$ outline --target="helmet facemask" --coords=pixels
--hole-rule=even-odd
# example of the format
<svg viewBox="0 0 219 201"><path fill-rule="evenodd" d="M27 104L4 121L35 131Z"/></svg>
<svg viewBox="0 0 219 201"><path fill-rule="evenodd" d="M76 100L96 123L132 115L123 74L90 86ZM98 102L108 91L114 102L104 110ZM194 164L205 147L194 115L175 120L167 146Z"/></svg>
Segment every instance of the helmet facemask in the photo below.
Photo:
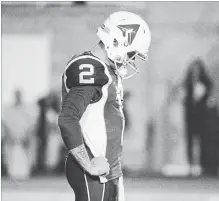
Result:
<svg viewBox="0 0 219 201"><path fill-rule="evenodd" d="M140 72L138 68L136 66L135 62L136 58L140 58L142 60L146 61L147 59L147 55L142 55L136 51L134 51L126 53L122 61L119 59L120 60L114 59L114 61L115 69L118 75L123 79L128 79L132 77L136 74Z"/></svg>

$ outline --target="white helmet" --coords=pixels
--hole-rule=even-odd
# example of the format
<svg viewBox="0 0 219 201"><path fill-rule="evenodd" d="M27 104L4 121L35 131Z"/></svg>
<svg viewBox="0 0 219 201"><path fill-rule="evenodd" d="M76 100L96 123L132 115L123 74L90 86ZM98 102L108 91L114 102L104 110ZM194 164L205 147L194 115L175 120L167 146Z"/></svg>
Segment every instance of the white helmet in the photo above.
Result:
<svg viewBox="0 0 219 201"><path fill-rule="evenodd" d="M151 39L151 35L150 30L147 24L140 16L130 12L122 11L112 13L109 17L99 29L98 27L97 35L104 45L109 59L115 63L115 67L120 76L124 79L130 78L139 71L137 67L135 67L134 62L135 58L137 57L143 60L147 60L147 53L150 45ZM127 66L129 66L135 71L131 75L127 76ZM120 67L117 67L119 63Z"/></svg>

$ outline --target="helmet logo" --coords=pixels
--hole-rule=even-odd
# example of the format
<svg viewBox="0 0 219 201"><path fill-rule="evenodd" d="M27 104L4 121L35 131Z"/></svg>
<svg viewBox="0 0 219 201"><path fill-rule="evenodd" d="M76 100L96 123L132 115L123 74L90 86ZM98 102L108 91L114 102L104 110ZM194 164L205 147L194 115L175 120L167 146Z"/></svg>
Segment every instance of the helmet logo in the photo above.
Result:
<svg viewBox="0 0 219 201"><path fill-rule="evenodd" d="M126 25L118 25L117 27L121 30L124 37L128 37L128 44L131 45L137 33L140 26L139 24L128 24Z"/></svg>

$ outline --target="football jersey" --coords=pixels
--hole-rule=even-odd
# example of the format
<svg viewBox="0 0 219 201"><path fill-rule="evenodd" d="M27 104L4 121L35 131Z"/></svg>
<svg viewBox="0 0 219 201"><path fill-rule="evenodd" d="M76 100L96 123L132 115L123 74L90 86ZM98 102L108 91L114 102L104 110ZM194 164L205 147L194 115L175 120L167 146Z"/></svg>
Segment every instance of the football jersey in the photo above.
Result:
<svg viewBox="0 0 219 201"><path fill-rule="evenodd" d="M122 153L124 125L124 117L122 109L123 95L123 91L121 79L114 71L111 67L107 65L89 52L87 52L72 58L66 66L62 79L62 101L64 106L67 96L73 89L72 98L67 101L69 110L71 110L75 115L79 121L79 125L76 130L75 127L69 128L69 133L62 133L65 137L66 146L71 149L73 145L68 145L72 138L73 144L78 134L82 135L83 139L90 157L96 157L101 155L106 157L110 165L110 173L105 177L109 180L122 176L121 160L120 158ZM76 97L75 94L79 94Z"/></svg>

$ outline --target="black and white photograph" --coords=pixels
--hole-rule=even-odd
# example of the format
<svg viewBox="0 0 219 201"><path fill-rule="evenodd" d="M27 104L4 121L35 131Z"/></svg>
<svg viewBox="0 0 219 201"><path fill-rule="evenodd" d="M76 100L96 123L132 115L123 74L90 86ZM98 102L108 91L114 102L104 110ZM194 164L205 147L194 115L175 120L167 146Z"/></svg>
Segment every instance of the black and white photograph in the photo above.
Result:
<svg viewBox="0 0 219 201"><path fill-rule="evenodd" d="M1 1L1 201L219 201L219 1L154 1Z"/></svg>

